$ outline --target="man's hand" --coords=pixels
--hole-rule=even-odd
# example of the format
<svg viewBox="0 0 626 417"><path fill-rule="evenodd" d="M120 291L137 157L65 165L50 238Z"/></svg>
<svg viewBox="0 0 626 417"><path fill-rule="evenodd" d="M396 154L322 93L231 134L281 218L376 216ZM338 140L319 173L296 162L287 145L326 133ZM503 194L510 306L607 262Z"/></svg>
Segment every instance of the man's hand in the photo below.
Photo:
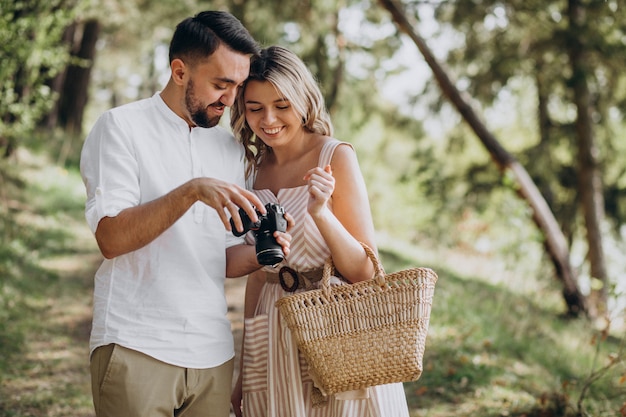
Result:
<svg viewBox="0 0 626 417"><path fill-rule="evenodd" d="M234 184L211 178L195 178L157 199L137 206L124 209L116 217L105 217L100 220L96 232L96 239L103 256L109 259L140 249L154 240L175 223L196 201L200 201L215 209L227 230L231 230L230 224L226 211L230 213L237 229L241 231L243 227L238 211L241 206L253 221L258 221L255 206L264 215L266 210L256 195Z"/></svg>
<svg viewBox="0 0 626 417"><path fill-rule="evenodd" d="M258 218L255 208L262 214L266 214L266 211L262 203L255 194L234 184L211 178L196 178L194 186L196 187L197 199L212 207L216 210L226 229L231 231L231 227L229 217L225 214L228 210L235 226L238 231L243 231L243 224L239 214L239 208L242 208L248 215L251 221L257 222Z"/></svg>

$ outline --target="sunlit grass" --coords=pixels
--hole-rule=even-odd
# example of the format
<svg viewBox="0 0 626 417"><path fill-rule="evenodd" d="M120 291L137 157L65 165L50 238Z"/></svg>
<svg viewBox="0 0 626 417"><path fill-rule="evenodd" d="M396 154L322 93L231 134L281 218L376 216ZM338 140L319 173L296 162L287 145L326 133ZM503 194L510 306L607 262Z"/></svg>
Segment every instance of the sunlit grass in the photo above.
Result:
<svg viewBox="0 0 626 417"><path fill-rule="evenodd" d="M4 187L0 209L0 234L3 238L0 248L0 405L0 416L89 416L93 414L89 385L84 379L88 363L84 324L90 321L90 296L85 290L92 278L81 274L79 270L91 267L92 258L85 258L80 254L93 253L94 244L83 218L84 194L80 177L76 171L70 172L50 164L44 156L21 150L17 156L19 170L5 166L1 173Z"/></svg>
<svg viewBox="0 0 626 417"><path fill-rule="evenodd" d="M414 417L435 416L575 416L583 385L587 382L590 374L606 364L611 353L620 351L619 340L615 338L600 341L598 331L586 320L566 320L561 317L563 306L538 279L536 293L529 290L522 293L510 290L518 285L461 273L458 266L448 268L445 259L435 259L432 253L422 259L406 258L406 252L425 253L417 247L412 251L402 244L396 253L391 243L381 249L383 262L389 271L415 266L429 265L440 275L436 286L424 361L424 372L418 381L404 384ZM621 416L619 409L626 400L626 384L620 381L626 373L626 365L622 362L593 384L584 398L583 404L590 416Z"/></svg>

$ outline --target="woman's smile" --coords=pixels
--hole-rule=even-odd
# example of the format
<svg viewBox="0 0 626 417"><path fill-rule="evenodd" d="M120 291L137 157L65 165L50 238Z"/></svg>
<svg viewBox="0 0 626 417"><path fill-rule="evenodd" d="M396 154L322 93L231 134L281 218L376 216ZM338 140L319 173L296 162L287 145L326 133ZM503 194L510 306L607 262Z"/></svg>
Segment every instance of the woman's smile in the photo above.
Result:
<svg viewBox="0 0 626 417"><path fill-rule="evenodd" d="M264 128L262 129L264 133L265 133L268 135L275 135L284 129L282 128L284 127L277 127L273 128Z"/></svg>

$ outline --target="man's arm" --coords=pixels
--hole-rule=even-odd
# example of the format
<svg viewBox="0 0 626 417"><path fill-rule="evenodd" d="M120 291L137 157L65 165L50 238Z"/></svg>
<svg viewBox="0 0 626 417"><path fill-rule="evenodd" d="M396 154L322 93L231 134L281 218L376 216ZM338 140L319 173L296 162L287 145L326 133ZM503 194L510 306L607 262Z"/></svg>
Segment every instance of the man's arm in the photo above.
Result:
<svg viewBox="0 0 626 417"><path fill-rule="evenodd" d="M254 205L261 211L265 210L260 200L252 193L234 184L211 178L197 178L191 180L158 199L133 207L122 210L116 217L105 217L100 220L95 234L98 245L104 257L110 259L141 248L154 240L177 221L196 201L200 201L214 208L219 215L226 229L231 230L230 223L225 211L228 210L233 218L237 229L242 230L242 224L238 213L239 207L244 208L251 220L258 221Z"/></svg>
<svg viewBox="0 0 626 417"><path fill-rule="evenodd" d="M262 267L257 260L255 245L235 245L226 249L226 278L235 278L250 274ZM284 214L287 224L287 231L283 232L275 231L273 235L276 240L277 244L281 246L285 258L290 254L290 244L292 237L289 232L295 224L295 219L288 213Z"/></svg>
<svg viewBox="0 0 626 417"><path fill-rule="evenodd" d="M236 278L245 276L263 267L256 260L256 250L255 245L240 244L238 245L232 246L226 249L226 278Z"/></svg>

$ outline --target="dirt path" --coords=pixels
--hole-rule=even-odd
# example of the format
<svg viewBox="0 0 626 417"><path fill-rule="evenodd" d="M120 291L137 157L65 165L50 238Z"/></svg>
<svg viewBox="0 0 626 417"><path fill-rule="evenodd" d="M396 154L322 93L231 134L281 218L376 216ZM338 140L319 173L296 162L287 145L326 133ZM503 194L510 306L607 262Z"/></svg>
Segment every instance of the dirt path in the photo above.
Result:
<svg viewBox="0 0 626 417"><path fill-rule="evenodd" d="M34 330L26 336L26 350L16 366L16 374L0 378L2 396L6 397L0 401L0 417L10 416L51 417L95 417L91 397L88 358L88 343L92 313L92 285L94 273L101 261L100 255L96 251L60 258L47 262L45 267L56 272L59 278L48 298L42 301L32 325ZM245 278L227 280L226 291L229 304L229 317L232 321L236 350L238 355L241 342Z"/></svg>
<svg viewBox="0 0 626 417"><path fill-rule="evenodd" d="M228 302L229 310L228 314L233 332L236 358L234 380L237 379L243 331L243 322L244 302L246 278L238 278L236 279L227 279L225 286L226 297Z"/></svg>
<svg viewBox="0 0 626 417"><path fill-rule="evenodd" d="M58 279L50 289L48 297L41 301L42 305L34 306L32 321L28 325L32 330L26 336L24 354L15 360L15 372L2 380L2 393L7 396L3 401L3 416L38 416L54 417L58 416L93 417L88 370L88 340L91 323L91 297L88 287L88 279L99 260L98 256L91 253L56 259L44 265L58 274Z"/></svg>

